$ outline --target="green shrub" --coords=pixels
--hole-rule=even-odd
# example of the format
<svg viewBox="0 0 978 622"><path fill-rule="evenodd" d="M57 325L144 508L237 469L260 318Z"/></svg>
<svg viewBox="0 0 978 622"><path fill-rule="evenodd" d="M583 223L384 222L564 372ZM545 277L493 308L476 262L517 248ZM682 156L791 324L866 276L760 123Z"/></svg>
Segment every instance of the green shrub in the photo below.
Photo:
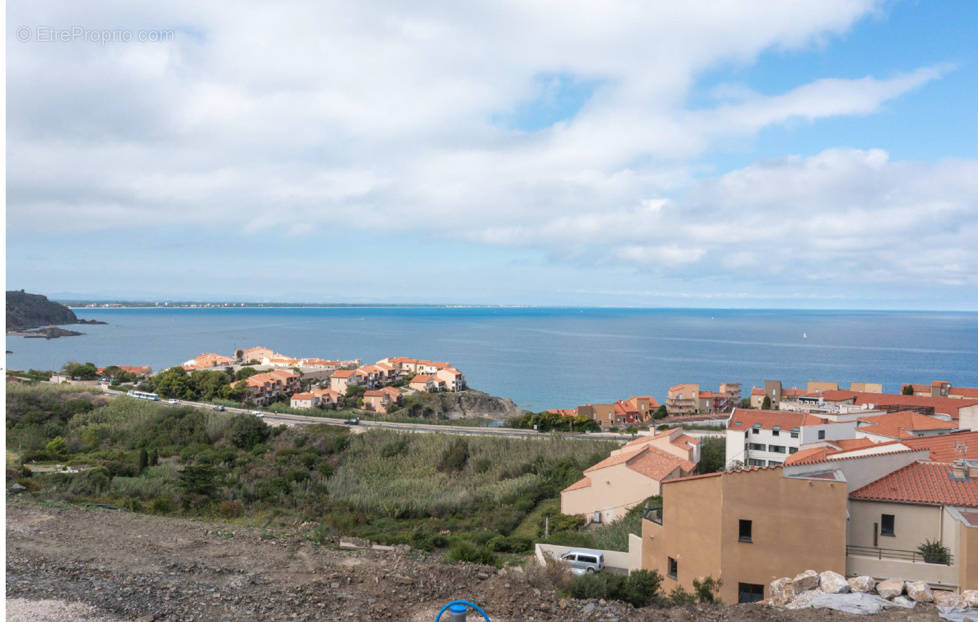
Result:
<svg viewBox="0 0 978 622"><path fill-rule="evenodd" d="M467 440L457 436L446 449L443 453L437 469L442 472L457 472L463 470L469 458L469 446Z"/></svg>
<svg viewBox="0 0 978 622"><path fill-rule="evenodd" d="M633 571L628 576L623 587L621 595L621 599L637 607L645 606L653 602L657 597L662 582L662 578L656 570L651 571L642 569Z"/></svg>
<svg viewBox="0 0 978 622"><path fill-rule="evenodd" d="M681 586L678 586L670 592L669 599L673 605L682 606L695 604L696 600L696 596L688 592Z"/></svg>
<svg viewBox="0 0 978 622"><path fill-rule="evenodd" d="M500 563L497 557L487 548L478 546L466 540L462 540L455 544L446 554L446 558L451 561L457 561L472 562L499 567Z"/></svg>
<svg viewBox="0 0 978 622"><path fill-rule="evenodd" d="M924 561L928 563L945 564L950 564L951 554L949 549L943 546L939 540L932 541L928 539L918 547L918 551L923 555Z"/></svg>
<svg viewBox="0 0 978 622"><path fill-rule="evenodd" d="M723 584L722 579L715 579L711 576L707 576L701 580L697 578L693 578L693 583L694 593L697 599L701 603L709 603L718 602L717 595Z"/></svg>
<svg viewBox="0 0 978 622"><path fill-rule="evenodd" d="M569 589L570 596L581 599L612 599L628 602L637 607L641 607L650 604L657 597L659 588L661 584L661 577L656 571L638 570L627 576L605 572L584 575L576 577Z"/></svg>

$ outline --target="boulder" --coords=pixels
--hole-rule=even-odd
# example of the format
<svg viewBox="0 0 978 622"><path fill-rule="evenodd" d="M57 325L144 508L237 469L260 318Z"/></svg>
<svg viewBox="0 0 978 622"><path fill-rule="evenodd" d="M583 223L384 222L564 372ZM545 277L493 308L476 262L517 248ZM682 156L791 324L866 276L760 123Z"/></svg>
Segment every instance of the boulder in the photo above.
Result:
<svg viewBox="0 0 978 622"><path fill-rule="evenodd" d="M794 577L793 582L795 592L799 594L802 592L818 588L819 584L819 574L814 570L809 569L800 573Z"/></svg>
<svg viewBox="0 0 978 622"><path fill-rule="evenodd" d="M805 591L799 594L789 603L784 607L787 609L800 609L812 607L814 602L824 594L816 589Z"/></svg>
<svg viewBox="0 0 978 622"><path fill-rule="evenodd" d="M876 588L878 595L887 599L892 599L901 595L904 589L904 581L901 579L888 579L877 583Z"/></svg>
<svg viewBox="0 0 978 622"><path fill-rule="evenodd" d="M933 595L935 606L944 607L963 608L967 606L963 598L957 593L945 590L934 590Z"/></svg>
<svg viewBox="0 0 978 622"><path fill-rule="evenodd" d="M934 600L933 594L928 584L922 581L908 581L905 585L905 589L908 597L914 601L919 602L933 602Z"/></svg>
<svg viewBox="0 0 978 622"><path fill-rule="evenodd" d="M782 577L770 583L769 588L769 601L771 605L780 607L786 605L794 599L796 594L792 583L792 579L788 577Z"/></svg>
<svg viewBox="0 0 978 622"><path fill-rule="evenodd" d="M850 578L847 581L850 588L850 592L859 593L869 593L873 591L876 585L875 580L869 576L863 575Z"/></svg>
<svg viewBox="0 0 978 622"><path fill-rule="evenodd" d="M895 604L905 608L913 608L916 604L916 602L910 599L905 596L897 596L891 601Z"/></svg>
<svg viewBox="0 0 978 622"><path fill-rule="evenodd" d="M964 605L969 608L978 608L978 590L965 590L960 593L961 599L964 601Z"/></svg>
<svg viewBox="0 0 978 622"><path fill-rule="evenodd" d="M824 571L818 575L819 579L818 588L825 593L832 594L847 593L849 590L849 585L845 577L838 573L830 570Z"/></svg>

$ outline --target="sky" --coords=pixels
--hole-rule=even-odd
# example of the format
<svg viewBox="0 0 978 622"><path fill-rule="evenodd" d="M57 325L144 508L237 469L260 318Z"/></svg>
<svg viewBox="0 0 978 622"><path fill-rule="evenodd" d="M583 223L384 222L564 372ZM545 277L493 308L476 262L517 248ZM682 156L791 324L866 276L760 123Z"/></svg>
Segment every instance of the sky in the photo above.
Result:
<svg viewBox="0 0 978 622"><path fill-rule="evenodd" d="M851 0L757 0L683 3L530 1L197 3L58 2L42 1L7 6L7 287L75 299L103 299L785 308L978 309L978 48L974 35L978 3Z"/></svg>

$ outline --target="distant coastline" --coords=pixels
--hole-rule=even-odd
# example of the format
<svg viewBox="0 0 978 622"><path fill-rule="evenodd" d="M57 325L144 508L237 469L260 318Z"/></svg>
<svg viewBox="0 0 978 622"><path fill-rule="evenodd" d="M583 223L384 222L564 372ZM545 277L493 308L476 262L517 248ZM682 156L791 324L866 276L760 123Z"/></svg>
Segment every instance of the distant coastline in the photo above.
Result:
<svg viewBox="0 0 978 622"><path fill-rule="evenodd" d="M400 308L417 309L444 309L459 308L512 309L535 308L531 305L492 305L460 304L395 304L351 303L240 303L204 302L176 302L172 303L138 302L101 302L61 301L64 305L71 309L89 310L94 309L184 309L247 309L251 308L270 309L286 308L303 309L325 308L354 309L368 308L375 309L396 309Z"/></svg>

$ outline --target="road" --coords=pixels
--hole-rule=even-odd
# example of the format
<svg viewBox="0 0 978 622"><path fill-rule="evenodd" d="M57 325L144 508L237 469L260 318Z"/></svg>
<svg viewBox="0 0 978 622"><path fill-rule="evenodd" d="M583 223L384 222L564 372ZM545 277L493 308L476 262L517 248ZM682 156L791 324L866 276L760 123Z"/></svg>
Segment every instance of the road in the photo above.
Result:
<svg viewBox="0 0 978 622"><path fill-rule="evenodd" d="M375 428L420 433L440 433L458 435L537 438L546 438L550 435L530 430L465 426L457 426L441 424L409 423L361 420L355 425L346 424L341 419L260 411L244 408L226 407L224 412L238 414L253 414L259 411L265 421L270 424L303 425L312 425L321 424L347 427L357 432ZM610 433L561 433L562 438L572 438L584 440L602 440L627 441L633 439L633 435ZM213 404L184 400L161 400L160 403L208 409L214 408ZM690 430L689 435L700 437L715 434L708 431ZM125 396L124 392L112 390L102 386L103 391L114 396Z"/></svg>

